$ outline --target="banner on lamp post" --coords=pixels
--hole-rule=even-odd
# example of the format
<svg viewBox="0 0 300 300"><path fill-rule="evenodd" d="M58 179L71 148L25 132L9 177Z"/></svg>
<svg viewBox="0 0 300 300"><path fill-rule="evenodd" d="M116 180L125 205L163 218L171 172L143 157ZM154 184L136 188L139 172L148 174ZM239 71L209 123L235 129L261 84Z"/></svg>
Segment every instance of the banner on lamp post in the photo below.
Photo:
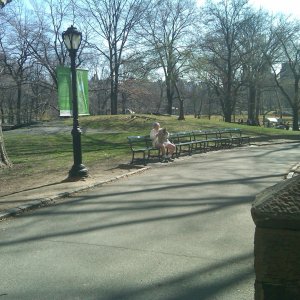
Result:
<svg viewBox="0 0 300 300"><path fill-rule="evenodd" d="M72 98L71 75L71 69L68 67L58 66L56 70L57 71L58 89L58 104L60 112L60 116L72 116ZM88 87L88 70L84 69L76 69L77 85L78 109L78 115L89 115L89 110Z"/></svg>
<svg viewBox="0 0 300 300"><path fill-rule="evenodd" d="M89 115L89 108L88 89L88 70L84 69L77 69L77 85L78 103L78 107L79 115Z"/></svg>

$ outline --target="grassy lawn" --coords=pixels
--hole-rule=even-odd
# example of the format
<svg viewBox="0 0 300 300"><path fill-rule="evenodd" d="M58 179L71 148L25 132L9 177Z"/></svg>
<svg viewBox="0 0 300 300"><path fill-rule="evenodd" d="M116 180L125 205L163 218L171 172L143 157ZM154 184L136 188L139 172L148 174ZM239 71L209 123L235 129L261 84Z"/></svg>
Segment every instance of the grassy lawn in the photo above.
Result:
<svg viewBox="0 0 300 300"><path fill-rule="evenodd" d="M92 116L80 118L80 126L83 130L82 141L83 162L89 168L96 168L104 164L109 160L117 166L119 162L126 163L130 162L131 156L130 150L127 143L127 136L132 135L148 135L154 121L160 122L162 127L167 127L169 132L184 131L199 129L220 128L241 127L245 134L266 139L282 138L298 140L300 136L298 132L267 128L248 126L222 122L220 117L216 117L209 120L205 118L197 119L192 116L186 116L186 120L178 121L176 116L138 115L134 117L127 115L119 115L115 116ZM28 176L41 176L46 173L62 173L66 174L73 164L72 143L72 138L70 132L65 131L55 134L45 134L36 132L33 134L23 134L21 129L18 134L8 132L4 132L5 145L9 156L14 165L12 169L0 169L0 176L8 181L13 178L15 180ZM72 120L68 119L60 122L62 126L72 126Z"/></svg>

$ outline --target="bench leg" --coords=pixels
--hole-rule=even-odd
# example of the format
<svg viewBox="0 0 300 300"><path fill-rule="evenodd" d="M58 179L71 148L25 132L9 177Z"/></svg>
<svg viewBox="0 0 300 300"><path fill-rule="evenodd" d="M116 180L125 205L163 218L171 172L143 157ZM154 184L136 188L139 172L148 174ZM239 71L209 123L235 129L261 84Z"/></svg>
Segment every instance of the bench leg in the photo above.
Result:
<svg viewBox="0 0 300 300"><path fill-rule="evenodd" d="M132 157L131 164L133 164L134 160L134 152L132 152Z"/></svg>

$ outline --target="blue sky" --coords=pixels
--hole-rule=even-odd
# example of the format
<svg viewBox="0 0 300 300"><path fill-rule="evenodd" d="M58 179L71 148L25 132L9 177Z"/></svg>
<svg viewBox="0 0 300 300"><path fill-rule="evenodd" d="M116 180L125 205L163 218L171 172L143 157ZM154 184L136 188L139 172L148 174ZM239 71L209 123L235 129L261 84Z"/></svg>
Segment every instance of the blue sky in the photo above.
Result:
<svg viewBox="0 0 300 300"><path fill-rule="evenodd" d="M283 13L288 15L292 15L292 16L300 19L300 1L298 0L249 0L250 4L257 8L263 8L275 14L278 13ZM197 0L198 4L200 5L206 1L204 0Z"/></svg>
<svg viewBox="0 0 300 300"><path fill-rule="evenodd" d="M289 15L291 15L300 19L300 1L298 0L249 0L250 4L258 8L262 7L263 8L273 13L281 13L279 12ZM197 0L197 2L201 5L206 0ZM30 2L29 0L25 0L26 3Z"/></svg>
<svg viewBox="0 0 300 300"><path fill-rule="evenodd" d="M250 0L250 3L259 8L260 7L264 8L270 11L271 12L276 13L281 12L285 14L292 15L292 16L300 18L300 4L299 0Z"/></svg>

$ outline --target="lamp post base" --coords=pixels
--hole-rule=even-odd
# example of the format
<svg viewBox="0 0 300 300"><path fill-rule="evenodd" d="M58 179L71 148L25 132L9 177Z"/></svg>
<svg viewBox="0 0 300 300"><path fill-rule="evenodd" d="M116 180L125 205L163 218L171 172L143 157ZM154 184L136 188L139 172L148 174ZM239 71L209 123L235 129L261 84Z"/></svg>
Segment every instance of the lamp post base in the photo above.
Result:
<svg viewBox="0 0 300 300"><path fill-rule="evenodd" d="M78 164L80 165L73 165L70 171L69 172L69 178L79 178L77 177L81 178L88 177L88 169L82 164Z"/></svg>

